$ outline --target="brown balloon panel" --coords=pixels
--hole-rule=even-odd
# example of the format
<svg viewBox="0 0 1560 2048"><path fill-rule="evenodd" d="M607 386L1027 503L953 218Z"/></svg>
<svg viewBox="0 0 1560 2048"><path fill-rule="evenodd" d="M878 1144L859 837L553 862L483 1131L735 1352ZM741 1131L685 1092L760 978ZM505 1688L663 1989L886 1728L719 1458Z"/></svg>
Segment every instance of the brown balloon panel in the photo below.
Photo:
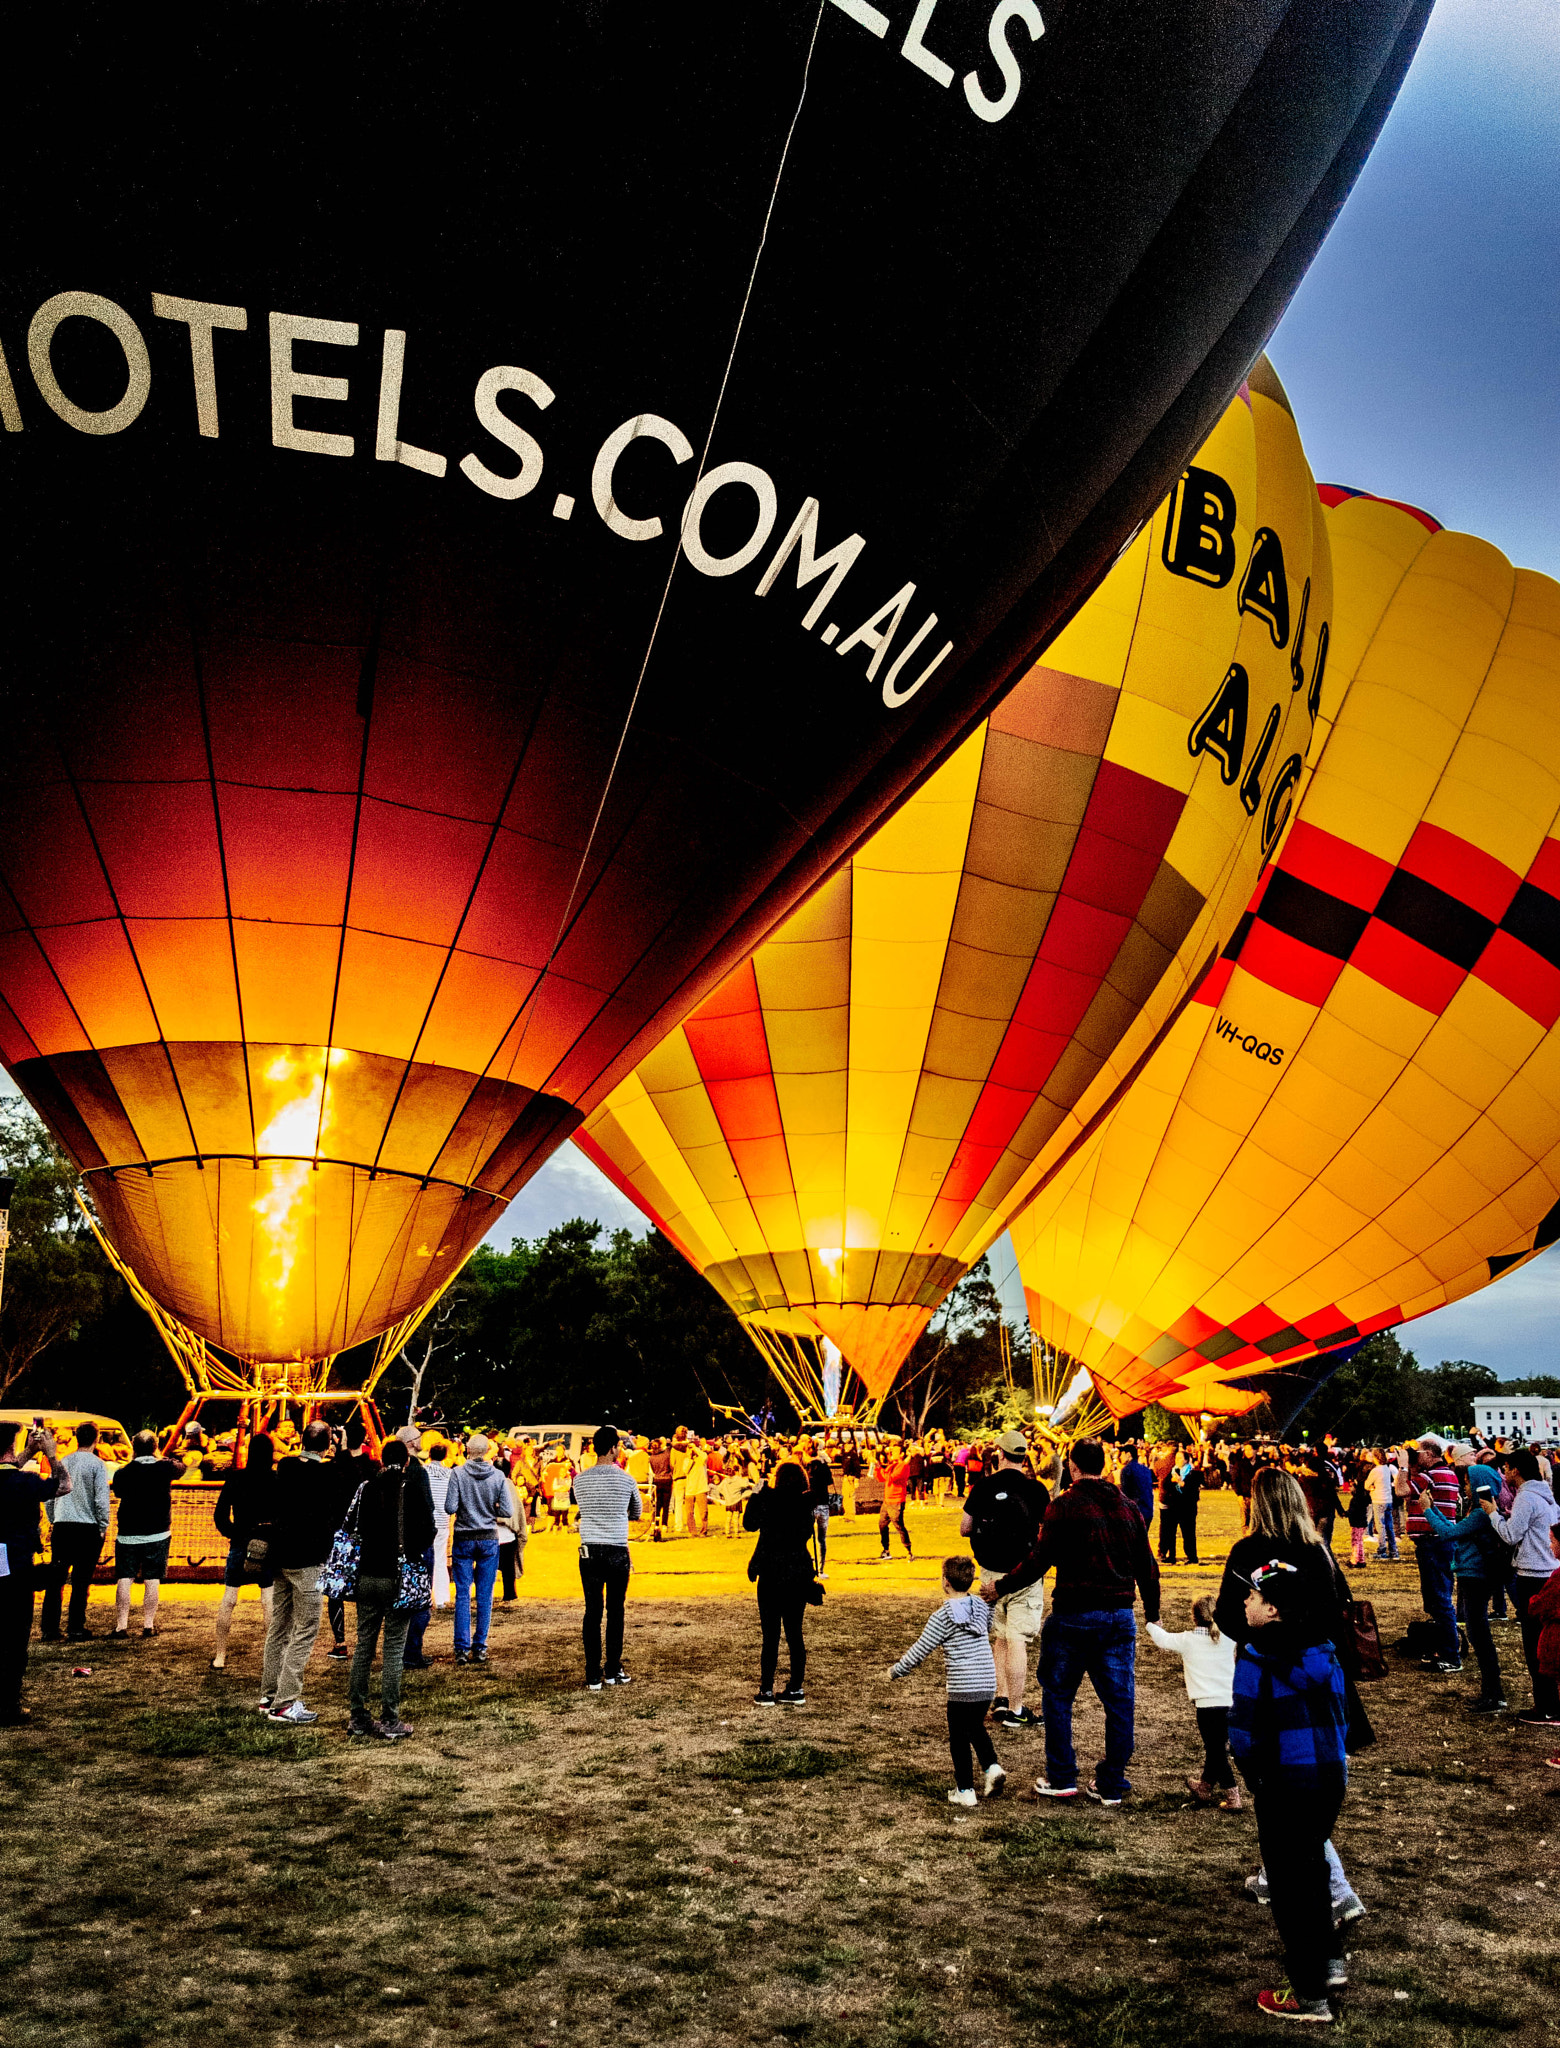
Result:
<svg viewBox="0 0 1560 2048"><path fill-rule="evenodd" d="M452 1070L314 1046L179 1042L127 1046L18 1062L16 1078L83 1167L96 1207L113 1242L153 1296L198 1335L238 1357L269 1361L327 1356L374 1336L418 1307L447 1282L496 1218L513 1190L577 1120L577 1112L533 1091Z"/></svg>

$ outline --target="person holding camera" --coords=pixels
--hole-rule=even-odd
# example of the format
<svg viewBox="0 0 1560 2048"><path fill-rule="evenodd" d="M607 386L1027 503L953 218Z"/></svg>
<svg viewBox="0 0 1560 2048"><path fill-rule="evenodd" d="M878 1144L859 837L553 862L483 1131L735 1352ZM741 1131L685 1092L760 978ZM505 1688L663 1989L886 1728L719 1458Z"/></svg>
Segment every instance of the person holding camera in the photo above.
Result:
<svg viewBox="0 0 1560 2048"><path fill-rule="evenodd" d="M21 1696L32 1626L37 1552L41 1546L40 1509L45 1502L70 1494L73 1481L59 1456L53 1436L40 1420L18 1444L20 1424L0 1421L0 1556L4 1569L0 1576L0 1725L21 1726L31 1719L30 1710L22 1705ZM22 1469L40 1452L49 1463L49 1476Z"/></svg>

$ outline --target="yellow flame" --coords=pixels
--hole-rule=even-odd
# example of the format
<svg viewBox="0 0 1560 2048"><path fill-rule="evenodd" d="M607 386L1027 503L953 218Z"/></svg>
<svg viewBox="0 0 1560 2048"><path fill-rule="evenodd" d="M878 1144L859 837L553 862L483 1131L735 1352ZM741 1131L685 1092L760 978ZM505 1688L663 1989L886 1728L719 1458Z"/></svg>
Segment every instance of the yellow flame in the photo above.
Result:
<svg viewBox="0 0 1560 2048"><path fill-rule="evenodd" d="M263 1080L283 1098L256 1137L257 1158L274 1161L266 1170L266 1188L251 1205L261 1222L263 1244L258 1282L280 1313L299 1262L305 1228L313 1214L312 1161L318 1158L333 1118L325 1086L327 1072L347 1060L346 1052L333 1048L326 1052L280 1052L264 1070Z"/></svg>

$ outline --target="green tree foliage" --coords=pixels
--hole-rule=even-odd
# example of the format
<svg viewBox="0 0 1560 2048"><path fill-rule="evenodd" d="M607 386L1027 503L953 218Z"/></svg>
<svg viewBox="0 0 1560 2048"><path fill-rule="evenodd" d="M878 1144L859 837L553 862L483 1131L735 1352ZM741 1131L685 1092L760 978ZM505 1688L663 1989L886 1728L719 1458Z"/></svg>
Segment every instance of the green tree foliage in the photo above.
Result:
<svg viewBox="0 0 1560 2048"><path fill-rule="evenodd" d="M777 1393L761 1358L725 1304L658 1231L641 1238L621 1229L604 1238L600 1224L576 1217L534 1241L515 1239L507 1253L479 1246L459 1282L454 1324L428 1364L419 1399L453 1423L507 1427L526 1422L602 1422L662 1434L680 1423L703 1429L721 1421L708 1402L758 1408ZM398 1416L425 1346L415 1338L408 1357L386 1377L385 1398Z"/></svg>
<svg viewBox="0 0 1560 2048"><path fill-rule="evenodd" d="M1394 1330L1370 1337L1324 1384L1295 1419L1288 1434L1297 1438L1303 1429L1314 1441L1329 1433L1346 1442L1396 1442L1429 1425L1422 1421L1423 1389L1416 1357L1402 1347ZM1260 1427L1260 1414L1252 1420Z"/></svg>
<svg viewBox="0 0 1560 2048"><path fill-rule="evenodd" d="M1189 1433L1182 1419L1155 1402L1143 1412L1141 1434L1145 1441L1151 1443L1183 1443L1189 1441Z"/></svg>
<svg viewBox="0 0 1560 2048"><path fill-rule="evenodd" d="M901 1431L917 1436L935 1423L947 1427L970 1410L994 1415L1008 1406L1009 1391L1001 1347L1001 1301L984 1256L951 1290L907 1358L893 1384L885 1410L885 1424L896 1414ZM1022 1351L1014 1351L1017 1389L1021 1395L1028 1384L1027 1336ZM1024 1406L1024 1420L1033 1415L1032 1395Z"/></svg>
<svg viewBox="0 0 1560 2048"><path fill-rule="evenodd" d="M1498 1381L1499 1391L1505 1394L1525 1394L1548 1399L1560 1399L1560 1377L1553 1375L1535 1375L1527 1377Z"/></svg>
<svg viewBox="0 0 1560 2048"><path fill-rule="evenodd" d="M74 1201L77 1170L29 1107L18 1097L0 1098L0 1171L15 1180L0 1310L0 1397L52 1347L72 1338L102 1311L113 1273Z"/></svg>

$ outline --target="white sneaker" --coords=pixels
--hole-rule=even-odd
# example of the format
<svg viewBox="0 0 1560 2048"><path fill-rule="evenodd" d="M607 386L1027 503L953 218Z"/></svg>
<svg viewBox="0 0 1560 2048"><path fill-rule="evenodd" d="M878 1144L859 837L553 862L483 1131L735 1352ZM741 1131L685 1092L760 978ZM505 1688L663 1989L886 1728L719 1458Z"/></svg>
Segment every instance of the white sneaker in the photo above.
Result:
<svg viewBox="0 0 1560 2048"><path fill-rule="evenodd" d="M987 1799L994 1798L1002 1793L1006 1780L1006 1774L1000 1763L995 1763L985 1770L983 1781L984 1794Z"/></svg>
<svg viewBox="0 0 1560 2048"><path fill-rule="evenodd" d="M307 1708L300 1698L279 1710L273 1707L267 1714L268 1720L279 1725L296 1726L306 1726L316 1724L320 1716Z"/></svg>
<svg viewBox="0 0 1560 2048"><path fill-rule="evenodd" d="M947 1798L949 1804L960 1808L971 1809L977 1805L977 1795L973 1788L969 1789L954 1788L948 1791Z"/></svg>

